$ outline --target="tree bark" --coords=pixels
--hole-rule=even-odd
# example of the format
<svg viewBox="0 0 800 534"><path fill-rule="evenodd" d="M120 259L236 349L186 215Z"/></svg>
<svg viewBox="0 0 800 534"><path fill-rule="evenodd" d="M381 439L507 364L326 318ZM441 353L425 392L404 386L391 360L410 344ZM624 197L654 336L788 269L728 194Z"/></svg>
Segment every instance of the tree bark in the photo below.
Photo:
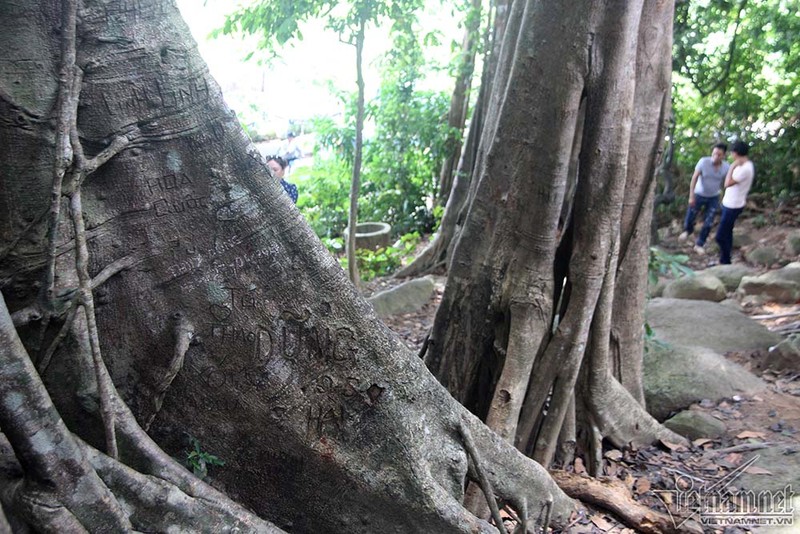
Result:
<svg viewBox="0 0 800 534"><path fill-rule="evenodd" d="M439 204L446 206L453 184L454 175L461 152L462 145L461 141L469 105L469 97L476 56L480 38L481 0L470 0L465 23L464 35L462 41L462 50L456 76L448 114L446 146L445 150L446 156L440 172L439 187Z"/></svg>
<svg viewBox="0 0 800 534"><path fill-rule="evenodd" d="M490 96L497 90L494 86L493 81L504 41L510 8L508 2L502 0L495 6L495 15L489 40L487 29L487 49L491 49L484 62L479 92L470 122L467 138L452 183L439 229L436 233L433 242L408 265L396 273L396 277L407 277L420 275L449 264L455 242L463 224L475 168L482 157L484 126L486 121ZM517 33L519 18L518 14L512 21L511 33Z"/></svg>
<svg viewBox="0 0 800 534"><path fill-rule="evenodd" d="M608 439L615 443L649 442L660 437L678 438L655 422L636 401L641 399L642 276L646 274L648 199L668 95L671 6L649 1L561 7L525 1L513 54L505 54L497 71L503 91L492 94L497 112L488 116L483 139L488 152L473 178L466 223L454 251L447 287L429 340L426 362L451 393L506 439L529 451L545 466L552 462L561 436L573 440L573 431L561 431L575 420L582 426L577 432ZM577 398L585 415L574 420L570 407ZM622 284L631 284L632 290L614 289ZM575 182L575 198L566 194ZM643 11L650 22L640 25ZM634 392L629 394L618 379Z"/></svg>
<svg viewBox="0 0 800 534"><path fill-rule="evenodd" d="M144 0L130 3L110 1L87 2L77 17L77 65L83 71L71 146L99 165L80 185L70 181L68 191L80 193L82 225L71 225L61 209L55 253L53 318L45 325L36 313L20 313L18 326L8 316L3 323L10 337L14 327L27 351L61 338L41 379L66 429L87 443L79 448L116 500L135 529L167 529L164 499L175 508L174 522L184 529L197 530L188 517L215 517L213 526L269 531L276 529L174 465L169 456L185 457L187 433L226 464L211 470L214 485L261 517L294 532L497 532L495 528L462 506L465 483L483 473L497 498L509 503L532 524L542 523L541 509L552 508L553 524L563 524L578 505L559 490L545 470L516 451L457 403L404 345L383 326L283 193L224 102L171 2ZM64 18L49 2L3 5L0 30L16 70L0 70L0 142L11 149L0 152L0 236L8 246L0 260L0 288L12 313L27 310L36 304L49 261L50 212L56 144L59 40ZM65 328L66 304L88 281L78 276L75 251L84 238L96 323L100 376L92 366L90 329L80 315ZM99 421L98 379L107 368L113 383L109 393L119 448L119 461L99 453L107 435ZM100 158L134 124L138 141ZM3 427L29 413L2 403ZM73 157L67 174L79 168L80 158ZM98 524L86 519L85 530L98 530ZM155 444L140 428L147 422ZM21 461L25 478L33 468ZM188 347L186 325L194 326ZM30 365L23 374L37 377Z"/></svg>

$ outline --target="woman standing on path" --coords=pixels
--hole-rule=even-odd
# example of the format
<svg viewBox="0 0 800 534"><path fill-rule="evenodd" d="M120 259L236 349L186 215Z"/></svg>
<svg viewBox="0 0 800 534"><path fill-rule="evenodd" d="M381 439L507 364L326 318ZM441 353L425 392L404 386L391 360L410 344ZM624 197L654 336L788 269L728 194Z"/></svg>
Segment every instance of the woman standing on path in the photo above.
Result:
<svg viewBox="0 0 800 534"><path fill-rule="evenodd" d="M720 248L720 264L730 264L733 241L733 230L736 219L743 210L746 203L746 199L754 178L754 164L748 159L749 147L744 141L737 141L732 145L731 150L734 160L727 173L724 184L725 190L722 202L722 209L720 222L715 238Z"/></svg>

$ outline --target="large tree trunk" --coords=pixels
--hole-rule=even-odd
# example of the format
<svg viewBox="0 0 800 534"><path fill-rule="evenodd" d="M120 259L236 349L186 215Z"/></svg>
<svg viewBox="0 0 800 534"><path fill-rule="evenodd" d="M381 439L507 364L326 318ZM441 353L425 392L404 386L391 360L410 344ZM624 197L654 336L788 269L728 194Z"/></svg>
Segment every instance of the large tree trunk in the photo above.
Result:
<svg viewBox="0 0 800 534"><path fill-rule="evenodd" d="M64 17L50 2L2 4L0 35L10 66L0 74L0 192L0 230L5 246L0 257L0 288L11 313L0 307L3 383L0 392L0 423L19 463L11 475L15 498L2 504L13 519L53 533L61 528L32 519L28 488L49 483L47 510L67 510L60 518L72 529L96 530L114 523L138 530L278 531L257 515L296 532L497 532L493 526L469 512L462 503L466 480L478 481L488 496L506 501L532 526L548 517L562 525L575 507L540 466L518 452L455 402L413 354L380 322L283 193L223 101L172 2L142 0L134 2L88 1L77 17ZM226 464L212 468L213 484L252 512L192 476L169 457L185 457L188 434ZM88 514L85 503L69 499L75 480L49 476L69 460L70 474L108 503ZM26 442L26 432L39 426L52 429L50 441ZM57 440L66 452L39 458Z"/></svg>
<svg viewBox="0 0 800 534"><path fill-rule="evenodd" d="M646 267L647 228L653 172L668 97L672 2L645 1L561 6L525 1L514 52L501 58L498 74L509 73L494 86L506 89L493 95L483 137L489 140L485 159L475 170L466 223L453 253L447 287L429 340L426 362L452 394L503 436L547 466L552 462L558 442L574 442L576 416L578 434L609 438L615 444L648 442L658 438L680 439L653 421L637 401L641 399L642 278Z"/></svg>

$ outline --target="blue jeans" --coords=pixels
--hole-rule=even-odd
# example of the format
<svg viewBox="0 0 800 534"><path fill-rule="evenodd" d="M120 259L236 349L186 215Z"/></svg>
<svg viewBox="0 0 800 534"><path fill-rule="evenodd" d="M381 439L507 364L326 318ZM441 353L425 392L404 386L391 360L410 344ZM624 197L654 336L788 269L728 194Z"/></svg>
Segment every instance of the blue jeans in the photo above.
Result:
<svg viewBox="0 0 800 534"><path fill-rule="evenodd" d="M743 208L732 209L722 206L721 217L718 229L715 238L720 248L720 264L731 264L731 255L733 243L733 230L736 219L743 210Z"/></svg>
<svg viewBox="0 0 800 534"><path fill-rule="evenodd" d="M704 246L713 224L715 215L719 205L719 196L710 197L706 197L699 195L695 195L695 205L688 208L685 219L684 226L684 230L690 235L694 232L695 220L702 209L704 213L703 225L696 242L697 246Z"/></svg>

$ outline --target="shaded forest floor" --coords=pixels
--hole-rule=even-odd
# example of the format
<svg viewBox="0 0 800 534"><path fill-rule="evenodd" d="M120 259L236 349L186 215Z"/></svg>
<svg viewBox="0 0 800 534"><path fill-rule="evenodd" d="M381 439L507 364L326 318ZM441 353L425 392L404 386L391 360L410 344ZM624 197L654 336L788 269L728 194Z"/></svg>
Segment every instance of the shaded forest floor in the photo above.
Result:
<svg viewBox="0 0 800 534"><path fill-rule="evenodd" d="M602 470L605 477L619 481L615 487L641 504L664 513L680 512L681 496L686 497L691 489L723 487L721 495L740 496L737 479L749 477L779 477L784 474L773 466L765 468L758 457L760 451L781 450L786 457L785 469L800 469L800 363L794 368L777 373L767 368L765 362L767 351L730 352L726 356L766 381L768 387L762 394L746 397L737 396L718 402L705 400L689 408L704 412L724 422L728 430L718 439L696 439L689 448L663 442L647 448L605 451ZM758 246L771 246L780 250L782 263L800 260L785 249L785 235L800 226L800 212L796 209L770 210L756 208L737 223L737 231L746 234L748 243L734 253L734 263L746 263L747 251ZM417 312L388 317L384 321L412 350L419 351L430 329L444 290L445 275L435 274L436 288L429 302ZM700 256L692 250L692 243L678 242L681 221L674 221L660 231L662 248L674 254L680 253L690 256L687 265L698 271L716 264L718 260L712 232L706 254ZM589 506L589 515L577 517L565 531L580 534L611 532L631 533L636 531L626 527L613 514ZM795 514L794 525L785 530L771 527L706 526L703 531L730 534L754 532L800 532L800 525ZM786 305L769 304L744 306L744 313L751 315L773 315L790 312L800 312L800 303ZM398 284L403 281L384 277L364 286L364 293L369 295ZM771 330L787 321L800 321L800 316L760 321ZM579 474L587 473L583 460L579 457L573 465L566 466L565 470ZM684 509L696 507L698 503L684 502ZM761 271L768 270L767 266L749 265ZM682 520L678 513L674 522L679 525ZM741 506L741 501L731 504Z"/></svg>

